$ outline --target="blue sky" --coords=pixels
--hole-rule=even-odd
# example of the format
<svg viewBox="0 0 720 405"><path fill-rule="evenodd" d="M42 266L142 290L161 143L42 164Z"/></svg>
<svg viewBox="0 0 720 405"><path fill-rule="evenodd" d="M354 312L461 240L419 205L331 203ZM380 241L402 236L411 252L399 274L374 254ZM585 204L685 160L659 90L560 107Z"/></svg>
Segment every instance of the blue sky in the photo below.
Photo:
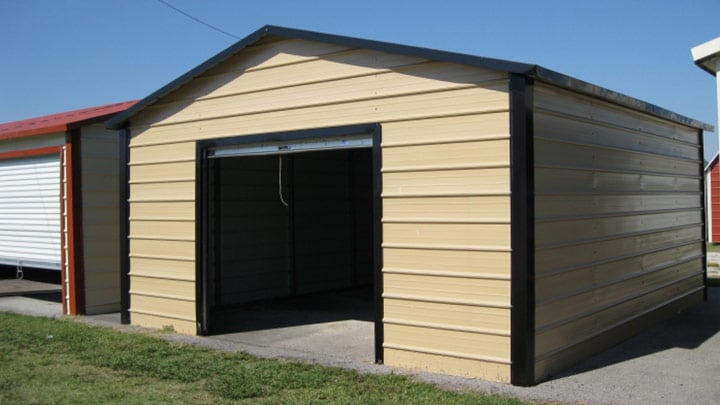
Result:
<svg viewBox="0 0 720 405"><path fill-rule="evenodd" d="M537 64L643 100L714 125L718 124L714 78L693 65L690 48L720 35L720 0L709 0L485 1L364 0L360 1L324 0L315 1L165 0L184 11L240 38L266 24L270 24L452 51ZM191 20L155 0L0 0L0 123L68 110L144 97L234 43L235 39L210 29ZM717 136L706 133L706 157L717 150Z"/></svg>

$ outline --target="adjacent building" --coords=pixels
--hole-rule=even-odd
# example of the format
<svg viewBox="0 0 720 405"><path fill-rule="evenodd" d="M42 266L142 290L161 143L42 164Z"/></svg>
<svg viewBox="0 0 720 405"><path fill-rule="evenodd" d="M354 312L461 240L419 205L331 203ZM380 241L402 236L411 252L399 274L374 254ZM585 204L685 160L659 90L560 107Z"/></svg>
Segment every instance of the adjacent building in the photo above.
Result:
<svg viewBox="0 0 720 405"><path fill-rule="evenodd" d="M0 234L0 264L22 268L38 268L61 272L63 314L91 314L118 311L120 306L120 209L123 203L119 198L121 189L120 172L125 170L123 145L119 142L118 131L106 129L103 122L115 114L132 106L135 102L124 102L71 111L7 123L0 124Z"/></svg>

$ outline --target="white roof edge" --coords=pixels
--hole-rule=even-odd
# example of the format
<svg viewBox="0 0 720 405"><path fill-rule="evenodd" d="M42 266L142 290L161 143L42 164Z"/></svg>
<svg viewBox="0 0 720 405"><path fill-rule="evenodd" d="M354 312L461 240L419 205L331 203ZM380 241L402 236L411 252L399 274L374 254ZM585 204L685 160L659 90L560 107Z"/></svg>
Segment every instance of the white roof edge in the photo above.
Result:
<svg viewBox="0 0 720 405"><path fill-rule="evenodd" d="M720 55L720 37L714 39L699 45L692 48L691 51L694 61L697 61L711 57L715 55Z"/></svg>

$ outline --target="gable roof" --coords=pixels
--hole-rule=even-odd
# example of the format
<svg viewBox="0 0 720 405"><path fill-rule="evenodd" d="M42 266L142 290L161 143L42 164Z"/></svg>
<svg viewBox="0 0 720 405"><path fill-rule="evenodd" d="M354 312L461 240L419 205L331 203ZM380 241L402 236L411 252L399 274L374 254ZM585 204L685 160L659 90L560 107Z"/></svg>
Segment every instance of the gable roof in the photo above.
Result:
<svg viewBox="0 0 720 405"><path fill-rule="evenodd" d="M106 124L110 128L117 129L125 126L133 115L217 65L240 52L249 46L267 37L294 39L322 42L428 59L455 63L503 71L513 74L517 74L565 88L667 119L685 125L710 131L714 130L713 126L645 102L536 65L417 47L363 39L267 25L256 31L143 99L134 106L110 119Z"/></svg>
<svg viewBox="0 0 720 405"><path fill-rule="evenodd" d="M118 112L126 110L137 102L137 100L129 101L98 106L69 111L0 124L0 140L31 136L59 132L64 132L71 128L75 128L82 125L97 122L102 122Z"/></svg>

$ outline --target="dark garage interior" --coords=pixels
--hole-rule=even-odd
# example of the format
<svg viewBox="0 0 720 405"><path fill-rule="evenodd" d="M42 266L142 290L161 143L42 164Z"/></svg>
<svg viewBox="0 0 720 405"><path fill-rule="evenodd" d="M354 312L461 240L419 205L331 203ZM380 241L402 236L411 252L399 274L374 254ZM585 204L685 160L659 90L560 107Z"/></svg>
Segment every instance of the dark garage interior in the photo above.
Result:
<svg viewBox="0 0 720 405"><path fill-rule="evenodd" d="M373 179L372 150L367 148L285 154L251 155L210 159L208 163L207 238L207 300L209 334L218 334L351 319L369 321L374 320L373 281Z"/></svg>

